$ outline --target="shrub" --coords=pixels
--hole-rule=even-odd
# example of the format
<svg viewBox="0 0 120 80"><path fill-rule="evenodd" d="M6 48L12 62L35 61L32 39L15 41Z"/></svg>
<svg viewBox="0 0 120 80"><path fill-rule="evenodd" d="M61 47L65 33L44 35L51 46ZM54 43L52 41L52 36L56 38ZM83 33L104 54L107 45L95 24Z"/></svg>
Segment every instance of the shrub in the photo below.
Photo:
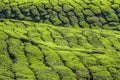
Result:
<svg viewBox="0 0 120 80"><path fill-rule="evenodd" d="M80 34L79 34L77 35L76 36L77 39L78 43L77 41L78 45L85 47L83 48L93 48L93 46L89 43L88 42L86 37Z"/></svg>
<svg viewBox="0 0 120 80"><path fill-rule="evenodd" d="M63 23L58 19L57 15L55 18L54 16L51 20L53 23L53 25L61 25Z"/></svg>
<svg viewBox="0 0 120 80"><path fill-rule="evenodd" d="M101 14L101 11L99 7L98 6L90 5L89 6L93 13L94 12L96 14Z"/></svg>
<svg viewBox="0 0 120 80"><path fill-rule="evenodd" d="M5 69L10 69L10 65L12 64L12 61L9 57L8 53L6 52L4 52L4 54L1 54L0 57L0 64L1 70L2 68ZM2 53L2 51L0 49L0 53ZM5 53L6 53L7 54L5 54Z"/></svg>
<svg viewBox="0 0 120 80"><path fill-rule="evenodd" d="M87 21L92 24L93 23L99 22L98 19L99 21L98 17L87 17Z"/></svg>
<svg viewBox="0 0 120 80"><path fill-rule="evenodd" d="M84 15L89 16L94 16L94 14L91 10L87 9L83 11Z"/></svg>
<svg viewBox="0 0 120 80"><path fill-rule="evenodd" d="M110 40L108 41L111 41L114 46L117 50L120 50L120 44L116 36L110 36L106 38Z"/></svg>
<svg viewBox="0 0 120 80"><path fill-rule="evenodd" d="M34 73L26 66L20 65L22 64L16 64L16 63L12 65L12 71L15 72L16 77L19 79L35 79Z"/></svg>
<svg viewBox="0 0 120 80"><path fill-rule="evenodd" d="M27 16L30 15L29 9L30 5L28 4L24 5L20 5L18 6L21 11L22 11L23 15Z"/></svg>
<svg viewBox="0 0 120 80"><path fill-rule="evenodd" d="M109 22L109 25L112 26L118 26L120 23L118 22Z"/></svg>
<svg viewBox="0 0 120 80"><path fill-rule="evenodd" d="M0 79L3 80L14 80L12 78L0 75L1 76Z"/></svg>
<svg viewBox="0 0 120 80"><path fill-rule="evenodd" d="M55 39L55 43L60 46L69 46L67 41L63 39Z"/></svg>
<svg viewBox="0 0 120 80"><path fill-rule="evenodd" d="M119 4L120 4L119 0L114 0L114 3Z"/></svg>
<svg viewBox="0 0 120 80"><path fill-rule="evenodd" d="M120 73L119 70L116 69L111 67L110 69L109 67L109 70L113 78L117 80L120 79L120 75L119 77Z"/></svg>
<svg viewBox="0 0 120 80"><path fill-rule="evenodd" d="M89 43L93 45L94 47L99 48L103 48L103 46L100 42L98 37L100 37L100 35L96 35L95 31L94 33L92 32L85 31L83 34L88 38Z"/></svg>
<svg viewBox="0 0 120 80"><path fill-rule="evenodd" d="M107 16L106 17L107 21L112 21L115 22L113 21L118 22L119 20L119 19L117 15L115 14L111 14Z"/></svg>
<svg viewBox="0 0 120 80"><path fill-rule="evenodd" d="M110 72L108 72L106 68L102 66L92 66L94 67L90 67L90 72L92 73L93 79L103 80L104 79L110 79L111 80L112 78Z"/></svg>
<svg viewBox="0 0 120 80"><path fill-rule="evenodd" d="M73 12L68 12L67 14L69 17L70 22L72 25L72 26L78 23L78 19L77 18Z"/></svg>
<svg viewBox="0 0 120 80"><path fill-rule="evenodd" d="M62 51L58 52L58 53L61 57L64 62L65 60L65 65L75 71L75 72L79 77L80 78L84 78L85 77L89 78L89 75L87 70L81 62L80 63L78 58L76 58L78 57L73 54L67 51ZM66 59L66 57L67 57L67 58Z"/></svg>
<svg viewBox="0 0 120 80"><path fill-rule="evenodd" d="M58 65L63 65L63 64L60 58L56 53L55 51L51 49L46 46L40 46L40 47L42 50L44 54L44 55L47 65L52 66L52 67Z"/></svg>
<svg viewBox="0 0 120 80"><path fill-rule="evenodd" d="M106 38L102 37L99 39L101 42L105 47L105 48L109 49L112 49L112 43Z"/></svg>
<svg viewBox="0 0 120 80"><path fill-rule="evenodd" d="M44 3L43 4L45 9L52 9L52 5L48 2Z"/></svg>
<svg viewBox="0 0 120 80"><path fill-rule="evenodd" d="M74 34L72 33L67 33L69 34L64 34L64 38L69 42L70 47L78 46L77 45L77 40Z"/></svg>
<svg viewBox="0 0 120 80"><path fill-rule="evenodd" d="M32 18L30 17L26 17L23 19L30 21L32 21Z"/></svg>
<svg viewBox="0 0 120 80"><path fill-rule="evenodd" d="M39 16L39 13L36 7L35 6L31 6L30 8L30 12L31 12L33 17L38 16Z"/></svg>
<svg viewBox="0 0 120 80"><path fill-rule="evenodd" d="M76 80L76 76L72 71L72 70L64 66L54 66L53 68L55 72L57 72L62 79L63 80Z"/></svg>
<svg viewBox="0 0 120 80"><path fill-rule="evenodd" d="M47 19L43 21L46 23L51 24L53 23L49 21L51 20Z"/></svg>
<svg viewBox="0 0 120 80"><path fill-rule="evenodd" d="M11 8L8 6L6 6L5 9L5 14L7 18L10 18L11 16L10 17L11 13Z"/></svg>
<svg viewBox="0 0 120 80"><path fill-rule="evenodd" d="M42 33L42 38L46 41L53 41L53 39L50 35L50 32L46 31L44 31L43 35ZM46 30L45 28L44 30Z"/></svg>
<svg viewBox="0 0 120 80"><path fill-rule="evenodd" d="M67 18L65 13L64 12L60 12L62 13L58 13L60 14L58 15L60 19L60 21L62 21L64 23L68 24L69 23L69 19Z"/></svg>
<svg viewBox="0 0 120 80"><path fill-rule="evenodd" d="M0 40L4 40L8 38L8 34L7 36L4 32L0 31Z"/></svg>
<svg viewBox="0 0 120 80"><path fill-rule="evenodd" d="M43 61L43 54L38 47L31 44L26 44L25 47L26 54L29 59L35 58L36 59L40 61Z"/></svg>
<svg viewBox="0 0 120 80"><path fill-rule="evenodd" d="M26 17L22 14L18 14L18 18L22 20L23 19Z"/></svg>
<svg viewBox="0 0 120 80"><path fill-rule="evenodd" d="M89 24L85 21L80 21L80 23L79 23L82 28L89 28Z"/></svg>
<svg viewBox="0 0 120 80"><path fill-rule="evenodd" d="M50 80L48 79L55 80L59 80L59 77L57 73L50 68L45 66L35 66L36 68L35 73L36 71L35 75L36 74L37 79L42 80ZM34 71L34 68L33 69Z"/></svg>
<svg viewBox="0 0 120 80"><path fill-rule="evenodd" d="M11 38L6 42L8 42L9 48L8 48L11 56L13 56L13 61L17 62L15 63L20 63L22 65L28 65L27 60L23 51L23 45L21 41L17 39ZM21 47L18 47L19 46Z"/></svg>
<svg viewBox="0 0 120 80"><path fill-rule="evenodd" d="M115 9L115 10L119 8L119 5L118 4L115 4L111 5L111 8Z"/></svg>
<svg viewBox="0 0 120 80"><path fill-rule="evenodd" d="M0 12L4 10L6 5L2 2L0 2Z"/></svg>
<svg viewBox="0 0 120 80"><path fill-rule="evenodd" d="M78 4L72 3L70 4L74 6L74 13L78 19L79 21L83 21L84 20L84 16L82 12L83 8L84 7L82 7Z"/></svg>
<svg viewBox="0 0 120 80"><path fill-rule="evenodd" d="M119 20L118 16L115 14L114 10L107 6L102 6L101 9L103 13L104 14L107 21L109 22L110 21L114 21L118 22Z"/></svg>
<svg viewBox="0 0 120 80"><path fill-rule="evenodd" d="M62 8L60 6L56 5L53 7L54 10L58 12L62 12Z"/></svg>
<svg viewBox="0 0 120 80"><path fill-rule="evenodd" d="M40 16L36 16L35 18L34 16L34 21L35 21L39 22L40 20Z"/></svg>
<svg viewBox="0 0 120 80"><path fill-rule="evenodd" d="M107 22L104 18L100 17L99 16L99 20L102 24L106 24Z"/></svg>
<svg viewBox="0 0 120 80"><path fill-rule="evenodd" d="M64 4L63 7L63 11L66 12L70 11L74 9L71 5L67 4Z"/></svg>
<svg viewBox="0 0 120 80"><path fill-rule="evenodd" d="M74 62L70 61L72 62L66 62L66 66L67 66L74 71L75 71L75 72L78 77L78 79L84 78L88 78L89 80L90 77L88 71L85 67L81 62Z"/></svg>

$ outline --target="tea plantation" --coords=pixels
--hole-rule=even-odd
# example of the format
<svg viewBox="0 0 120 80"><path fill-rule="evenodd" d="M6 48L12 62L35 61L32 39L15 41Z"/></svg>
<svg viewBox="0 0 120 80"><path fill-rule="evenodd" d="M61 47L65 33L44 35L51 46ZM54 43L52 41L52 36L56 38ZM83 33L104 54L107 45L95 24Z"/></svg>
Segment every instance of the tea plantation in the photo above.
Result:
<svg viewBox="0 0 120 80"><path fill-rule="evenodd" d="M0 80L120 80L120 0L0 0Z"/></svg>

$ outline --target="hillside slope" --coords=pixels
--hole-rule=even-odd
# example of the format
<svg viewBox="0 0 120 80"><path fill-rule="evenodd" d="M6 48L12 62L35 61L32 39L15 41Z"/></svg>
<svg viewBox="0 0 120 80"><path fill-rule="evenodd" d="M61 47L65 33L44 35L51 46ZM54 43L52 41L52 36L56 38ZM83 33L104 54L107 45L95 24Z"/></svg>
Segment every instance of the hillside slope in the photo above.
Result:
<svg viewBox="0 0 120 80"><path fill-rule="evenodd" d="M119 0L65 0L67 1L61 0L4 0L0 0L0 80L120 80L120 31L119 33L120 27L120 19L119 21L120 16L119 14L120 4Z"/></svg>

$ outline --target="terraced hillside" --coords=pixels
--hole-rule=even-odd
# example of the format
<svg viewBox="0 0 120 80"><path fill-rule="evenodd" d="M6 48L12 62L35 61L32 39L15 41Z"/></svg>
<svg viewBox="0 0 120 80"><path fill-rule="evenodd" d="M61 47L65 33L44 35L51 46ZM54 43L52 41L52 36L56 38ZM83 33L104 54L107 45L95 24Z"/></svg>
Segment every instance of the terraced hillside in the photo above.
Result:
<svg viewBox="0 0 120 80"><path fill-rule="evenodd" d="M0 0L0 80L120 80L120 23L120 0L20 0Z"/></svg>

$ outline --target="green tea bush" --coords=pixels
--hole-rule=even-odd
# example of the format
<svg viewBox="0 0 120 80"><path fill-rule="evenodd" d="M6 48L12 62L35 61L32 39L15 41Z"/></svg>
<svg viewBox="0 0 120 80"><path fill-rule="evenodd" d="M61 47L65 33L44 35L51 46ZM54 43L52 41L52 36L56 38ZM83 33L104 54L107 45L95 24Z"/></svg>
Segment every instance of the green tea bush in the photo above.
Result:
<svg viewBox="0 0 120 80"><path fill-rule="evenodd" d="M94 34L91 32L85 31L83 34L86 36L90 44L91 44L97 48L103 48L103 46L100 42L98 37L101 37L99 36L101 35L97 36L94 32ZM90 35L91 35L91 36L90 37Z"/></svg>
<svg viewBox="0 0 120 80"><path fill-rule="evenodd" d="M106 38L110 39L108 40L111 41L114 46L117 50L120 50L120 44L118 40L115 36L110 36ZM112 39L111 40L111 38L112 38Z"/></svg>
<svg viewBox="0 0 120 80"><path fill-rule="evenodd" d="M65 13L63 12L62 12L59 14L58 15L60 19L63 23L63 24L67 24L70 23L68 18L67 18Z"/></svg>
<svg viewBox="0 0 120 80"><path fill-rule="evenodd" d="M96 15L101 14L101 11L99 7L94 5L89 5L89 6L93 13L94 11L94 14L98 14Z"/></svg>
<svg viewBox="0 0 120 80"><path fill-rule="evenodd" d="M64 66L56 66L52 68L56 71L54 72L57 72L58 73L62 80L68 80L68 79L72 80L76 80L76 76L72 71L72 70Z"/></svg>
<svg viewBox="0 0 120 80"><path fill-rule="evenodd" d="M69 16L70 24L74 25L73 26L79 22L77 18L73 12L68 12L67 15Z"/></svg>
<svg viewBox="0 0 120 80"><path fill-rule="evenodd" d="M89 24L85 21L82 21L78 24L80 24L80 26L84 28L85 26L85 28L89 28Z"/></svg>
<svg viewBox="0 0 120 80"><path fill-rule="evenodd" d="M101 42L105 47L106 48L112 49L112 44L107 38L101 37L100 40Z"/></svg>
<svg viewBox="0 0 120 80"><path fill-rule="evenodd" d="M94 14L91 10L87 9L83 11L84 15L89 16L94 16Z"/></svg>
<svg viewBox="0 0 120 80"><path fill-rule="evenodd" d="M112 80L112 78L110 72L108 72L105 68L101 66L100 67L96 66L98 67L94 66L92 67L90 67L90 71L92 72L95 70L94 74L93 72L92 74L94 80L99 79L97 80L110 79Z"/></svg>
<svg viewBox="0 0 120 80"><path fill-rule="evenodd" d="M114 10L107 6L102 6L101 9L103 13L105 16L106 20L110 22L111 21L113 21L118 22L119 20L118 16L116 15Z"/></svg>
<svg viewBox="0 0 120 80"><path fill-rule="evenodd" d="M74 9L71 5L67 4L64 4L63 7L63 11L66 12L72 11Z"/></svg>
<svg viewBox="0 0 120 80"><path fill-rule="evenodd" d="M38 16L39 16L39 13L36 7L34 6L30 6L30 11L33 17Z"/></svg>
<svg viewBox="0 0 120 80"><path fill-rule="evenodd" d="M54 5L53 9L57 12L62 12L62 8L60 6L56 5Z"/></svg>
<svg viewBox="0 0 120 80"><path fill-rule="evenodd" d="M63 64L60 58L56 53L55 51L51 50L52 49L45 47L47 46L41 46L41 48L44 54L46 62L48 65L54 67L52 66L62 65L63 65Z"/></svg>
<svg viewBox="0 0 120 80"><path fill-rule="evenodd" d="M39 68L36 73L37 77L36 75L37 79L42 80L50 80L48 79L55 80L59 80L59 77L57 73L50 68L49 67L42 66L38 67Z"/></svg>
<svg viewBox="0 0 120 80"><path fill-rule="evenodd" d="M0 12L3 11L6 5L2 2L0 2Z"/></svg>
<svg viewBox="0 0 120 80"><path fill-rule="evenodd" d="M80 76L79 77L79 79L82 78L89 78L89 75L87 70L81 62L79 62L79 59L73 54L69 52L65 51L64 52L60 51L62 52L57 53L63 58L61 59L65 61L65 65L70 68L74 71L75 71L76 75ZM67 58L66 59L66 57L67 57Z"/></svg>
<svg viewBox="0 0 120 80"><path fill-rule="evenodd" d="M30 70L32 69L30 69L26 66L24 66L20 64L13 64L12 67L13 72L15 72L16 77L19 79L30 79L34 80L35 78L34 73Z"/></svg>
<svg viewBox="0 0 120 80"><path fill-rule="evenodd" d="M117 80L118 79L120 79L119 75L120 75L119 69L118 71L116 68L109 68L110 73L112 74L113 78Z"/></svg>
<svg viewBox="0 0 120 80"><path fill-rule="evenodd" d="M13 60L17 63L19 63L23 65L27 65L27 63L28 65L27 60L23 51L23 47L24 49L22 42L19 40L12 38L11 37L8 41L9 48L8 48L11 56L12 55L13 56ZM19 46L21 47L18 47ZM19 48L16 48L17 47Z"/></svg>
<svg viewBox="0 0 120 80"><path fill-rule="evenodd" d="M39 61L43 61L43 56L44 58L43 54L38 47L31 44L26 44L25 46L26 56L30 59L34 58L38 60ZM33 56L34 56L34 57L33 58Z"/></svg>

